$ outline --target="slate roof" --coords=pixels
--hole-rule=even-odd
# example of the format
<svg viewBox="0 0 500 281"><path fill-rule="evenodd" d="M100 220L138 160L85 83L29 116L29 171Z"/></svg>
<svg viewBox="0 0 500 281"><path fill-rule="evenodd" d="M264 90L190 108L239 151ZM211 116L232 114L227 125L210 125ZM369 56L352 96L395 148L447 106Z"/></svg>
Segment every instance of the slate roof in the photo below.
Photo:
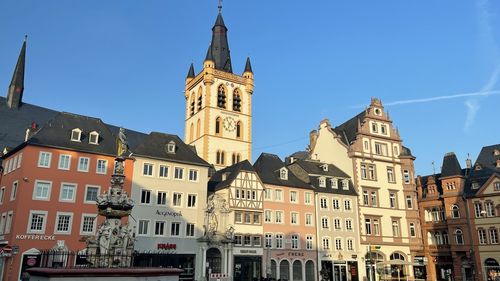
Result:
<svg viewBox="0 0 500 281"><path fill-rule="evenodd" d="M227 35L227 28L224 23L221 12L219 13L216 19L216 21L212 29L212 38L210 48L208 49L207 58L212 57L215 64L215 68L227 72L232 73L232 68L229 47Z"/></svg>
<svg viewBox="0 0 500 281"><path fill-rule="evenodd" d="M456 153L450 152L446 153L443 159L443 163L441 169L441 176L442 178L454 176L462 176L462 169L455 154Z"/></svg>
<svg viewBox="0 0 500 281"><path fill-rule="evenodd" d="M175 162L192 164L196 165L209 167L211 165L201 158L194 152L190 146L185 144L177 135L174 135L156 132L153 132L148 135L145 135L139 145L131 148L133 155L148 157ZM175 153L169 153L166 149L166 145L173 140L176 146Z"/></svg>
<svg viewBox="0 0 500 281"><path fill-rule="evenodd" d="M346 195L350 195L357 196L352 180L349 175L344 172L336 166L332 164L328 164L317 161L307 160L298 160L290 165L297 165L301 167L305 172L309 174L310 185L312 185L317 192L331 193L338 194ZM334 189L330 180L326 180L326 187L319 187L319 179L322 175L327 178L337 178L338 182L337 183L338 188ZM342 187L341 183L341 179L349 179L349 189L345 191ZM324 171L322 167L324 164L328 165L327 171Z"/></svg>
<svg viewBox="0 0 500 281"><path fill-rule="evenodd" d="M228 187L236 178L238 174L242 171L256 172L255 170L248 160L244 160L240 162L220 170L214 173L210 179L208 185L208 189L211 193L221 189ZM226 175L224 180L223 175Z"/></svg>
<svg viewBox="0 0 500 281"><path fill-rule="evenodd" d="M495 155L495 150L500 150L500 144L494 144L496 145L486 146L482 148L471 171L466 183L465 190L466 196L474 196L488 180L494 173L500 176L500 168L496 168L497 161L500 161L500 155ZM472 185L474 182L479 184L479 188L475 189L472 189ZM475 168L478 166L482 167L479 169Z"/></svg>
<svg viewBox="0 0 500 281"><path fill-rule="evenodd" d="M26 129L30 128L33 122L39 126L43 125L55 116L60 112L27 103L23 103L19 108L9 108L6 103L7 101L5 97L0 97L0 153L5 148L11 149L18 146L25 141Z"/></svg>
<svg viewBox="0 0 500 281"><path fill-rule="evenodd" d="M362 112L333 129L336 134L340 137L342 142L347 145L350 145L356 138L356 136L358 128L358 120L360 121L365 117L366 113L364 110Z"/></svg>
<svg viewBox="0 0 500 281"><path fill-rule="evenodd" d="M439 194L443 194L443 191L441 182L442 181L438 179L441 177L441 174L436 174L434 175L421 176L420 179L422 187L422 195L425 199L428 191L428 187L427 187L429 180L430 177L432 176L434 177L438 193Z"/></svg>
<svg viewBox="0 0 500 281"><path fill-rule="evenodd" d="M280 169L287 166L277 155L273 154L266 153L262 153L256 161L253 166L263 183L281 186L295 187L307 189L313 189L313 187L307 183L302 181L297 177L290 171L288 171L288 178L284 180L280 178Z"/></svg>

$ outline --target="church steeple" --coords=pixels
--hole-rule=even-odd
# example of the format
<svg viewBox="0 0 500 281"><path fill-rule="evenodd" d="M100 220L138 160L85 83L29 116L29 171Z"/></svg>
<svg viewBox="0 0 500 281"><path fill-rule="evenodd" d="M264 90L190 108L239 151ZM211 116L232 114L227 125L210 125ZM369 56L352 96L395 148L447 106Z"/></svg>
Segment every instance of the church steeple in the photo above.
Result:
<svg viewBox="0 0 500 281"><path fill-rule="evenodd" d="M13 75L11 82L8 89L7 100L7 107L12 108L18 109L22 104L22 97L24 89L24 81L25 63L26 45L26 41L27 37L26 35L22 46L18 59Z"/></svg>
<svg viewBox="0 0 500 281"><path fill-rule="evenodd" d="M229 48L227 34L228 30L224 23L221 11L221 7L219 5L219 12L214 25L212 29L212 39L209 50L210 54L207 54L207 58L210 55L213 59L215 63L215 68L227 72L232 73L232 68Z"/></svg>

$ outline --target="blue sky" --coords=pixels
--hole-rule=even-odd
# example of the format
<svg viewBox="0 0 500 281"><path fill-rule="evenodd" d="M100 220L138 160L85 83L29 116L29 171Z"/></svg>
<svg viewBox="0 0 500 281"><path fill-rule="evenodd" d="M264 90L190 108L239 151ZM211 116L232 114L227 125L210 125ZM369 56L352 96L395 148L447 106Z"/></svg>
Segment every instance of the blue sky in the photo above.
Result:
<svg viewBox="0 0 500 281"><path fill-rule="evenodd" d="M468 152L474 160L482 146L499 143L500 71L500 2L491 0L463 1L450 0L434 1L295 1L275 0L233 1L225 0L223 14L228 30L234 72L241 73L247 56L251 56L255 79L253 118L254 160L264 151L284 156L307 147L308 133L327 117L335 126L359 113L372 97L379 97L385 104L404 141L416 157L416 174L432 173L432 160L439 170L444 153L455 151L463 165ZM28 34L27 66L24 101L42 106L101 118L106 122L145 132L158 131L183 135L185 101L183 95L184 80L190 63L199 71L211 36L211 29L217 13L217 1L139 1L121 0L99 1L69 1L7 0L0 4L3 14L0 18L0 85L4 85L5 95L24 35Z"/></svg>

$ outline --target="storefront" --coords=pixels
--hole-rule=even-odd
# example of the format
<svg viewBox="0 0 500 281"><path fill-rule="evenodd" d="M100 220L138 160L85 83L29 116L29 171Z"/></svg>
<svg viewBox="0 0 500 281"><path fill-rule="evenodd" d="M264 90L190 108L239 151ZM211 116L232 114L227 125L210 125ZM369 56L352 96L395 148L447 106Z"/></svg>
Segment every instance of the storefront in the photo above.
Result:
<svg viewBox="0 0 500 281"><path fill-rule="evenodd" d="M415 280L422 281L426 280L427 274L426 268L427 262L427 258L422 256L418 256L414 258L414 263L413 268Z"/></svg>
<svg viewBox="0 0 500 281"><path fill-rule="evenodd" d="M336 259L331 256L327 254L323 256L321 263L320 280L329 281L359 281L358 262L354 259L355 255L352 256L351 259L345 259L340 255Z"/></svg>
<svg viewBox="0 0 500 281"><path fill-rule="evenodd" d="M495 281L498 279L500 279L500 266L498 262L498 261L493 258L487 258L484 262L484 268L486 275L486 280L489 281Z"/></svg>
<svg viewBox="0 0 500 281"><path fill-rule="evenodd" d="M262 252L263 252L261 248L254 248L250 249L246 248L234 247L234 265L233 272L234 280L249 281L258 280L265 275L262 269Z"/></svg>

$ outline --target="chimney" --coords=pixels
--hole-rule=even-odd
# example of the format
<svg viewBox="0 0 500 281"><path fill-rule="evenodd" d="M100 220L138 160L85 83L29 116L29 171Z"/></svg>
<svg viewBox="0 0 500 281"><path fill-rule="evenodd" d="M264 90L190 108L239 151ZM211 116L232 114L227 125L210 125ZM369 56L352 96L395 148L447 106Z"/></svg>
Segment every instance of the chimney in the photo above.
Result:
<svg viewBox="0 0 500 281"><path fill-rule="evenodd" d="M466 168L469 169L473 168L472 167L472 162L469 156L469 154L467 154L466 164Z"/></svg>

